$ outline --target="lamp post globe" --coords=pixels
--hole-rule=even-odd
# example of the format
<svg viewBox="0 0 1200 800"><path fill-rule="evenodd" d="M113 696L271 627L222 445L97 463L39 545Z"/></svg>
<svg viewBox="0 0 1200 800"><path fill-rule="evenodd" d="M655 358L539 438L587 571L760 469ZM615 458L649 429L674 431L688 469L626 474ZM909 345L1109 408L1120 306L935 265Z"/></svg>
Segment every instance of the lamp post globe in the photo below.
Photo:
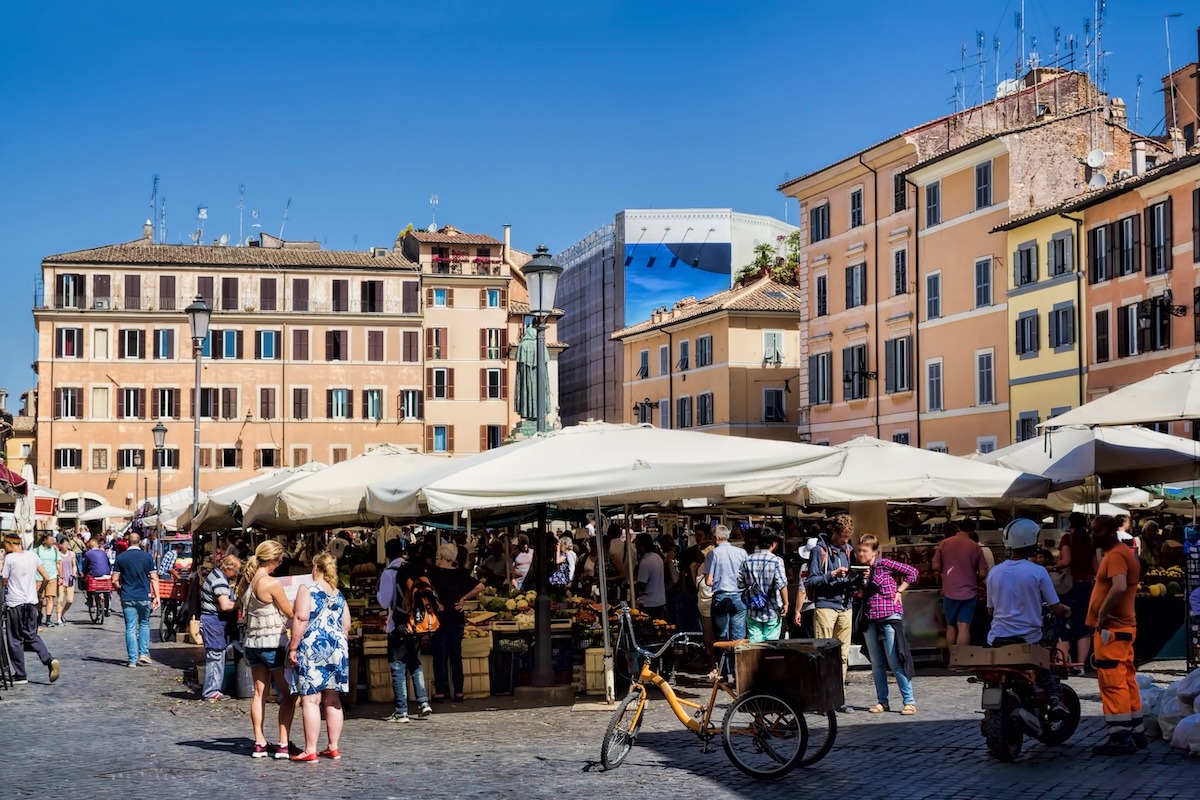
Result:
<svg viewBox="0 0 1200 800"><path fill-rule="evenodd" d="M565 269L551 257L546 245L538 245L534 257L521 269L526 278L530 301L530 314L535 317L543 318L553 313L558 279Z"/></svg>
<svg viewBox="0 0 1200 800"><path fill-rule="evenodd" d="M201 342L207 337L213 308L207 304L201 295L197 295L195 299L185 310L189 320L191 338L196 342Z"/></svg>

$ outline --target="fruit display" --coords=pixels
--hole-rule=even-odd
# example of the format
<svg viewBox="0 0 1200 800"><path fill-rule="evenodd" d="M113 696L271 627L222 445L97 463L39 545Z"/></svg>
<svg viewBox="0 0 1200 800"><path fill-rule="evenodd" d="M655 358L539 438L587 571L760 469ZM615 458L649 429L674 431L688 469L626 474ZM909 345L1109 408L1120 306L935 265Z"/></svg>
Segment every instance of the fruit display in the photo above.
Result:
<svg viewBox="0 0 1200 800"><path fill-rule="evenodd" d="M1161 568L1157 567L1146 570L1142 576L1138 587L1137 596L1158 598L1165 597L1178 597L1184 594L1183 582L1185 578L1183 569L1178 567Z"/></svg>

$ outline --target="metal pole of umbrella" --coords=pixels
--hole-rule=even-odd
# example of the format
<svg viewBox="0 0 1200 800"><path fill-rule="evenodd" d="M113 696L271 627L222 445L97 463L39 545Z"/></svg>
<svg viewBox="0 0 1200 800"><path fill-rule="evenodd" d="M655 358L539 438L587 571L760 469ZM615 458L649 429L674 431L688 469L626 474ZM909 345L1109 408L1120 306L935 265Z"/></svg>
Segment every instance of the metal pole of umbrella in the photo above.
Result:
<svg viewBox="0 0 1200 800"><path fill-rule="evenodd" d="M596 535L592 543L598 578L600 594L600 610L603 639L603 666L606 703L613 704L615 697L614 660L611 640L606 565L606 553L603 549L603 541L602 532L606 528L601 512L599 498L595 499Z"/></svg>
<svg viewBox="0 0 1200 800"><path fill-rule="evenodd" d="M633 532L629 505L624 505L624 569L628 590L629 604L632 609L637 609L637 603L635 579L635 569L632 556L633 550Z"/></svg>
<svg viewBox="0 0 1200 800"><path fill-rule="evenodd" d="M537 589L535 623L533 686L538 687L549 687L554 685L554 673L552 659L550 613L549 578L548 562L550 550L548 544L550 539L547 522L546 504L539 504L537 516L538 534L535 538L535 550L534 561Z"/></svg>

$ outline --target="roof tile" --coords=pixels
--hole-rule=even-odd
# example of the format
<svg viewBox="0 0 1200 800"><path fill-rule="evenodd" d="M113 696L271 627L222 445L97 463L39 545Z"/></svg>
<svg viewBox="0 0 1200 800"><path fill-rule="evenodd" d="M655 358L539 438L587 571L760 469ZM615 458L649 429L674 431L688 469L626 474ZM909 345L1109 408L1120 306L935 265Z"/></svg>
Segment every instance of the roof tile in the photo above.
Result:
<svg viewBox="0 0 1200 800"><path fill-rule="evenodd" d="M617 331L612 334L612 339L619 339L720 311L756 311L801 313L804 303L803 295L796 286L780 283L767 275L748 285L736 286L687 305L678 304L667 316L657 320L651 319Z"/></svg>
<svg viewBox="0 0 1200 800"><path fill-rule="evenodd" d="M375 256L369 252L325 250L296 247L224 247L200 245L151 244L143 239L127 243L110 245L47 256L42 261L54 263L145 265L181 265L290 268L288 267L386 269L417 271L419 267L397 252L390 251L385 256Z"/></svg>

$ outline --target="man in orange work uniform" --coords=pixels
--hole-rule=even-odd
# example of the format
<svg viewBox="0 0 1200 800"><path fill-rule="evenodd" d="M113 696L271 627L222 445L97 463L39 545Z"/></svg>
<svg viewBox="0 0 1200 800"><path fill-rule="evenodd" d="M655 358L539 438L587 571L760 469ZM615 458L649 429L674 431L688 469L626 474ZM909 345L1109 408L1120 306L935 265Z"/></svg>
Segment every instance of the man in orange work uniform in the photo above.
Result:
<svg viewBox="0 0 1200 800"><path fill-rule="evenodd" d="M1093 756L1128 755L1148 745L1142 721L1141 701L1134 663L1134 642L1136 635L1134 600L1139 580L1140 565L1134 551L1118 542L1118 521L1110 515L1099 515L1091 522L1092 541L1104 551L1091 596L1086 623L1094 629L1093 642L1101 700L1109 734L1108 741L1093 747Z"/></svg>

